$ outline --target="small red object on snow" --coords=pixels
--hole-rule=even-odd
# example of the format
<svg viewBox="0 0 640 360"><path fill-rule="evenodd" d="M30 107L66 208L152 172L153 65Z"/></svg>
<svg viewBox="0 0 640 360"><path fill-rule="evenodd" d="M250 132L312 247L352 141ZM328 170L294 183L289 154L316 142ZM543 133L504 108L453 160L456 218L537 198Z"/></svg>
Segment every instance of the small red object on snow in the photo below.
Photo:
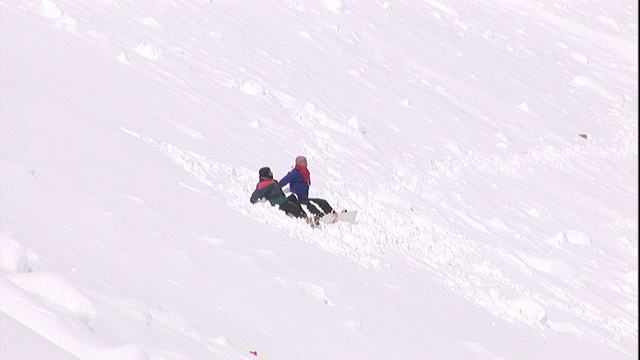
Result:
<svg viewBox="0 0 640 360"><path fill-rule="evenodd" d="M257 356L257 354L258 356L257 351L250 351L251 354L255 356Z"/></svg>

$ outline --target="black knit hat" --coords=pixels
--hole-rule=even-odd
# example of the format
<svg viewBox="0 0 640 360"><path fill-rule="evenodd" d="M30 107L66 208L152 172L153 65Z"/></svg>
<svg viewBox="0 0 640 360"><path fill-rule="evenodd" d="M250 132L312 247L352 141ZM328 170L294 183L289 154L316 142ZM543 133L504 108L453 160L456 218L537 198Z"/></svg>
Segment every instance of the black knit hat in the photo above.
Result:
<svg viewBox="0 0 640 360"><path fill-rule="evenodd" d="M272 179L273 177L271 171L272 170L268 167L264 167L259 170L259 176L262 177Z"/></svg>

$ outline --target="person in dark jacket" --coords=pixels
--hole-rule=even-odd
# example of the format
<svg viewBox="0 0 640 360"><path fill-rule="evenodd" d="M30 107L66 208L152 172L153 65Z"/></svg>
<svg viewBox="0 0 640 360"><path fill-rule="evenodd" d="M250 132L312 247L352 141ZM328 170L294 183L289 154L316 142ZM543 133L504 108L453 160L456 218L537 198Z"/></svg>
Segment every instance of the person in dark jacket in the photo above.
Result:
<svg viewBox="0 0 640 360"><path fill-rule="evenodd" d="M286 184L290 186L290 191L295 194L301 204L305 205L310 212L315 215L320 216L336 212L334 210L325 199L317 198L309 198L310 177L310 173L307 167L307 159L303 156L297 156L295 160L295 167L278 182L281 188L285 188Z"/></svg>
<svg viewBox="0 0 640 360"><path fill-rule="evenodd" d="M273 173L269 167L264 167L259 170L259 181L255 189L250 198L250 202L253 204L262 199L268 200L272 206L278 205L280 210L284 211L287 214L299 218L303 218L310 222L298 199L292 196L286 197L279 184L273 178Z"/></svg>

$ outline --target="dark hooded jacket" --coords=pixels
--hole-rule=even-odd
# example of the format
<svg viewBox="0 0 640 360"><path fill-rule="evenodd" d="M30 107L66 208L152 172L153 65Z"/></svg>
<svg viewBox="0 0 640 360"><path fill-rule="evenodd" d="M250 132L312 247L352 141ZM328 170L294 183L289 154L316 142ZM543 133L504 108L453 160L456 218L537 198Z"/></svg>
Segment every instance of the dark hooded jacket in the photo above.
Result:
<svg viewBox="0 0 640 360"><path fill-rule="evenodd" d="M259 172L259 181L249 201L254 204L261 199L265 199L269 201L272 206L279 205L286 201L286 197L277 181L274 180L271 174L271 170L268 168L262 168Z"/></svg>

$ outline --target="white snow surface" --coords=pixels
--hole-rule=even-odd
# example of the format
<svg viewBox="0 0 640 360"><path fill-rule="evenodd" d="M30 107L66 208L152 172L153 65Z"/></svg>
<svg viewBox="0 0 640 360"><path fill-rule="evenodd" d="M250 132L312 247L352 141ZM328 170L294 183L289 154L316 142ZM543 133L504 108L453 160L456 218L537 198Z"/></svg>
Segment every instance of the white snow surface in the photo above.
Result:
<svg viewBox="0 0 640 360"><path fill-rule="evenodd" d="M305 0L245 1L196 0L1 0L0 9L1 210L0 215L0 359L180 360L195 359L598 359L638 359L638 3L630 0L427 0L421 1ZM257 169L269 165L278 179L287 174L298 154L309 158L312 196L325 198L337 209L359 210L357 222L329 224L314 229L263 202L253 205L248 200L257 182Z"/></svg>

